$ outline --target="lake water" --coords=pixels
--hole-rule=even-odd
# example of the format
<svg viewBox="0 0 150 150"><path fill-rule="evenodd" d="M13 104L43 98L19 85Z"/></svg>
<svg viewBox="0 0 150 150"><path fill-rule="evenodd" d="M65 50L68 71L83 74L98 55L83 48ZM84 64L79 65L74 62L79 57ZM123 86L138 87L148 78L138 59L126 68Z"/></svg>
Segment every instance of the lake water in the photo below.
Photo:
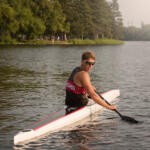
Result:
<svg viewBox="0 0 150 150"><path fill-rule="evenodd" d="M18 150L30 149L43 150L51 149L60 150L134 150L150 150L150 42L126 42L122 45L114 46L36 46L0 47L0 149L5 150L9 150L13 149ZM130 116L141 122L138 124L129 124L123 121L113 112L108 110L103 112L102 114L98 114L85 122L85 123L74 128L72 130L62 131L49 135L39 140L24 145L16 146L13 145L13 138L16 133L51 113L55 112L64 107L65 93L65 86L69 75L74 67L80 65L80 58L83 51L91 50L97 55L96 64L90 74L93 85L101 92L113 89L120 89L121 93L120 97L116 102L117 107L120 112L125 115Z"/></svg>

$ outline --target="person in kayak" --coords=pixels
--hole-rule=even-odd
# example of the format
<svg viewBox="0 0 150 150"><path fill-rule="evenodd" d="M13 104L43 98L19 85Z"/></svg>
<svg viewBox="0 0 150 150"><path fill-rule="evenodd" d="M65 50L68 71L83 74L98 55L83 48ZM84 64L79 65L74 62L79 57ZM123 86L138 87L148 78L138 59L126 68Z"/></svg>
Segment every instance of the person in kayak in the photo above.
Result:
<svg viewBox="0 0 150 150"><path fill-rule="evenodd" d="M88 98L87 94L97 103L106 108L111 110L115 110L116 108L117 107L113 105L109 105L104 101L101 98L96 92L96 90L94 86L92 86L88 72L90 72L94 65L96 60L96 58L93 52L89 51L87 51L82 54L81 65L73 70L67 82L66 89L66 94L65 105L67 105L66 112L67 113L69 113L82 107L88 105Z"/></svg>

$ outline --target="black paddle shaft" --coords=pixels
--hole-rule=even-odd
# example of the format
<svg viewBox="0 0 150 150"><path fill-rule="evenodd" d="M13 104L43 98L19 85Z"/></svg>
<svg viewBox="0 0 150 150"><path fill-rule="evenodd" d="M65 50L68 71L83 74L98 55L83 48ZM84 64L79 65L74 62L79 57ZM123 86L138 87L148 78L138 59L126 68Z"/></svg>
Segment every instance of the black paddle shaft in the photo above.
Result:
<svg viewBox="0 0 150 150"><path fill-rule="evenodd" d="M138 121L133 118L126 116L122 115L119 111L115 109L114 111L123 119L121 120L124 120L131 123L138 123ZM99 93L97 93L100 97L102 99L109 105L111 105L108 101L103 98Z"/></svg>

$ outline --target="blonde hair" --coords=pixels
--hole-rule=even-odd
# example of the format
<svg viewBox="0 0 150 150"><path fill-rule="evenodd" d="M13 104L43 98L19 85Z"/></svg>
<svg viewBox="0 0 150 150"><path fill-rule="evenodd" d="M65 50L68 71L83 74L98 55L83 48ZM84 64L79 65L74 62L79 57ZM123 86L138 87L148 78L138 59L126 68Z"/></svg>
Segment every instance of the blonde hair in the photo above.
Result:
<svg viewBox="0 0 150 150"><path fill-rule="evenodd" d="M95 54L91 51L85 51L82 55L82 60L86 60L90 58L93 58L91 59L96 60Z"/></svg>

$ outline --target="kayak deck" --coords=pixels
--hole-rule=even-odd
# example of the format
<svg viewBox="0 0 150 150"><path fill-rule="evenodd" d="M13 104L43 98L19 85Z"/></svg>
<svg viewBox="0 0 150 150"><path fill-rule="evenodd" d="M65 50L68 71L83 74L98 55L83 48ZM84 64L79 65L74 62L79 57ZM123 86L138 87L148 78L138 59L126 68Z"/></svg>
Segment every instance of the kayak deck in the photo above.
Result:
<svg viewBox="0 0 150 150"><path fill-rule="evenodd" d="M65 109L62 109L57 112L51 115L51 114L41 120L37 122L34 123L36 124L31 125L32 129L35 130L36 130L48 124L49 123L50 123L56 120L57 119L62 117L66 115L66 113Z"/></svg>
<svg viewBox="0 0 150 150"><path fill-rule="evenodd" d="M41 137L41 136L51 132L55 132L66 126L68 126L87 117L92 114L102 109L103 109L103 107L97 104L96 104L89 106L85 106L68 114L66 114L66 110L64 109L60 110L52 115L49 115L43 119L37 122L30 126L30 128L25 130L18 133L14 136L14 143L15 145L19 144L26 143L29 141L31 141L36 138ZM102 95L106 100L110 102L114 100L116 97L120 96L120 91L118 90L112 90L102 94Z"/></svg>

